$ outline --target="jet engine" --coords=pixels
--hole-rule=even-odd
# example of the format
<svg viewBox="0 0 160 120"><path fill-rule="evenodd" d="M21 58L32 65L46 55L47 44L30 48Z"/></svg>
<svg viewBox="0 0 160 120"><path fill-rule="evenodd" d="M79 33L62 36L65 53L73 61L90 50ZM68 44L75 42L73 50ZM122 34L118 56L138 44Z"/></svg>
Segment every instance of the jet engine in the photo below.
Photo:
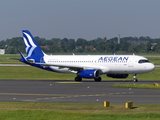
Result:
<svg viewBox="0 0 160 120"><path fill-rule="evenodd" d="M78 77L79 76L83 78L91 78L89 79L95 78L99 78L100 74L100 71L95 69L90 69L92 70L83 70L78 73Z"/></svg>
<svg viewBox="0 0 160 120"><path fill-rule="evenodd" d="M107 74L108 77L117 78L127 78L128 76L128 74Z"/></svg>

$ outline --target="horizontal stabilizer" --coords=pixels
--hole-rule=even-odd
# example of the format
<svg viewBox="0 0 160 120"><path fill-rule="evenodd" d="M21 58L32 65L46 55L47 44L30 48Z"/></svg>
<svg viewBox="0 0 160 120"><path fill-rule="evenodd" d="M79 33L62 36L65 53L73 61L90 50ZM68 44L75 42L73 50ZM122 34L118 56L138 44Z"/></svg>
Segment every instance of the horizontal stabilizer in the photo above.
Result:
<svg viewBox="0 0 160 120"><path fill-rule="evenodd" d="M20 51L19 53L21 57L20 60L22 62L26 62L26 60L24 56Z"/></svg>
<svg viewBox="0 0 160 120"><path fill-rule="evenodd" d="M29 63L33 63L31 64L35 63L35 60L33 59L27 59L28 64Z"/></svg>

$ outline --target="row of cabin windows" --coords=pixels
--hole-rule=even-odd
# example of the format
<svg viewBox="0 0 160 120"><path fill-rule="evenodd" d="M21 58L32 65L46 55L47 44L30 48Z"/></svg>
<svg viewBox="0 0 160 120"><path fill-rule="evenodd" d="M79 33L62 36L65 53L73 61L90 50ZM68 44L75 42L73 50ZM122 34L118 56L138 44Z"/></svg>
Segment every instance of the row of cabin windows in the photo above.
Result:
<svg viewBox="0 0 160 120"><path fill-rule="evenodd" d="M90 62L88 63L93 63L94 61L47 61L50 62L62 63L66 62L70 62L74 63L72 62L76 63L74 62L79 63L85 63L83 62L87 63ZM95 61L97 63L107 63L105 62L114 63L112 62L116 63L114 62L118 63L116 62L121 63L126 63L128 61Z"/></svg>
<svg viewBox="0 0 160 120"><path fill-rule="evenodd" d="M60 63L65 62L94 62L92 61L47 61L50 62L55 62L59 63L62 62Z"/></svg>

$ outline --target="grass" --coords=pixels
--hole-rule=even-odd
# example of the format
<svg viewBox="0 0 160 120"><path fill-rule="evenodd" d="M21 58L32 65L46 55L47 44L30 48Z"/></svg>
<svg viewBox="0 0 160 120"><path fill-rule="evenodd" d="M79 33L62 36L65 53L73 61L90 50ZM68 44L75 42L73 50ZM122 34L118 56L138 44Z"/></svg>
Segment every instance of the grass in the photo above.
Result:
<svg viewBox="0 0 160 120"><path fill-rule="evenodd" d="M72 74L58 73L52 72L40 69L35 67L29 66L0 66L0 79L30 79L37 80L35 79L42 80L74 80L74 79L76 75L71 73ZM159 80L160 68L160 66L153 71L149 73L139 74L138 73L137 78L140 80L138 81L145 80ZM103 81L104 80L121 80L123 81L128 80L132 80L133 78L132 74L131 76L130 74L129 77L125 79L116 79L108 77L105 75L101 75Z"/></svg>
<svg viewBox="0 0 160 120"><path fill-rule="evenodd" d="M0 55L0 64L20 64L22 63L18 61L20 60L14 60L9 58L14 58L19 59L20 57L20 55L16 54L6 54L4 55Z"/></svg>
<svg viewBox="0 0 160 120"><path fill-rule="evenodd" d="M40 69L35 67L29 66L0 66L0 79L23 79L44 80L74 80L74 79L76 75L71 73L72 74L58 73L52 72ZM153 72L141 74L138 74L137 77L140 80L159 80L160 69L158 66ZM133 78L132 74L131 76L130 74L129 77L125 79L116 79L108 77L106 75L101 75L102 79L103 80L132 80Z"/></svg>
<svg viewBox="0 0 160 120"><path fill-rule="evenodd" d="M13 102L15 103L9 102L11 103L4 102L0 102L0 119L5 120L54 120L82 120L80 119L87 120L102 120L106 119L115 120L134 120L132 119L143 120L147 119L150 120L157 120L160 118L160 114L159 113L160 109L159 105L155 104L144 105L142 104L136 104L134 109L126 109L123 104L113 104L109 107L103 107L103 103L92 104L92 103L41 103L33 103Z"/></svg>
<svg viewBox="0 0 160 120"><path fill-rule="evenodd" d="M0 79L26 79L41 80L54 80L52 79L59 80L67 80L72 79L76 76L74 74L70 74L58 73L48 71L37 68L30 66L0 66Z"/></svg>
<svg viewBox="0 0 160 120"><path fill-rule="evenodd" d="M138 88L151 89L160 89L160 85L156 86L153 84L118 84L120 83L112 85L112 87L120 87L133 88Z"/></svg>
<svg viewBox="0 0 160 120"><path fill-rule="evenodd" d="M148 56L145 58L150 59L148 60L156 65L160 65L160 56L152 57Z"/></svg>

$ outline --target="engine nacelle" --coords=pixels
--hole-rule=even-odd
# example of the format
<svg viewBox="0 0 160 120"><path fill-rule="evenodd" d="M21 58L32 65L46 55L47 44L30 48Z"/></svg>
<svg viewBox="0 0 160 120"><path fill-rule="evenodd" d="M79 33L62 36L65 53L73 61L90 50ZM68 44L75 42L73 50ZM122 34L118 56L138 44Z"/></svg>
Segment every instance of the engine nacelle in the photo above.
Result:
<svg viewBox="0 0 160 120"><path fill-rule="evenodd" d="M128 74L107 74L108 77L117 78L127 78L128 76Z"/></svg>
<svg viewBox="0 0 160 120"><path fill-rule="evenodd" d="M83 78L91 78L89 79L95 78L99 78L100 74L100 71L95 69L90 69L92 70L84 70L78 73L78 77L79 76Z"/></svg>

